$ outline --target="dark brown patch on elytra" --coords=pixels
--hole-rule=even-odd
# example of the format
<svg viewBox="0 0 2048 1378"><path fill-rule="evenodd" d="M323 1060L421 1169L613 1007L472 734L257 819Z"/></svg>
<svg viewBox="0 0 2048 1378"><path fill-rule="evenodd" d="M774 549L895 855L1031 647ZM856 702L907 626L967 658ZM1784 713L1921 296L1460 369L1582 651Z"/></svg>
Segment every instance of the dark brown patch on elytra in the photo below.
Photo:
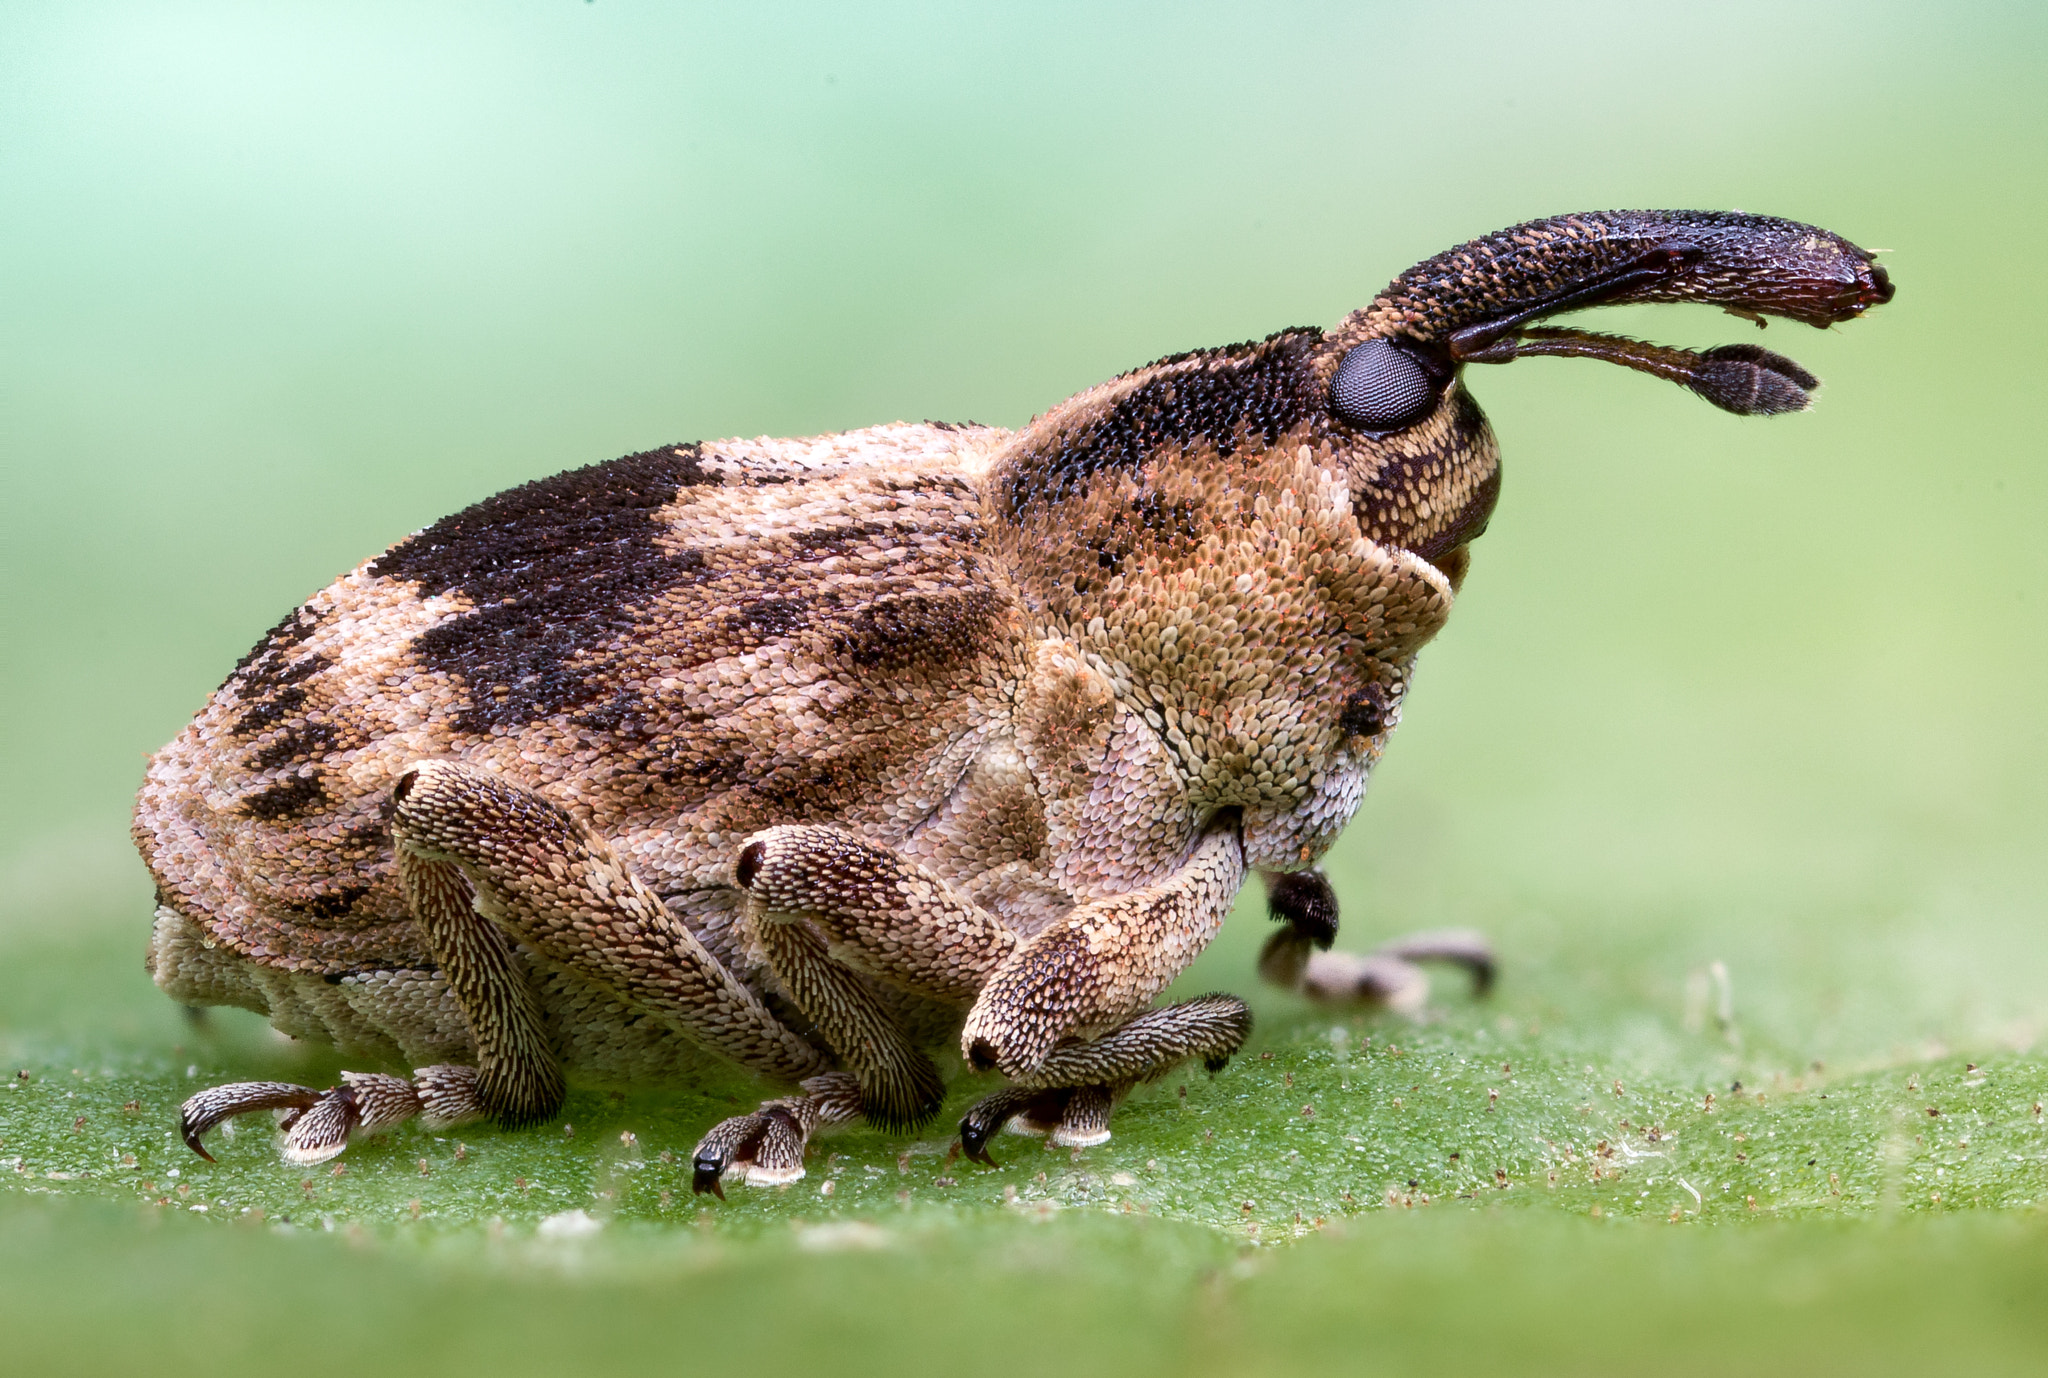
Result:
<svg viewBox="0 0 2048 1378"><path fill-rule="evenodd" d="M252 756L248 766L255 773L264 773L292 763L314 761L325 755L336 739L335 729L328 723L305 722L280 734L277 738Z"/></svg>
<svg viewBox="0 0 2048 1378"><path fill-rule="evenodd" d="M361 861L387 854L391 848L388 819L379 816L366 819L348 828L341 836L335 849L336 855Z"/></svg>
<svg viewBox="0 0 2048 1378"><path fill-rule="evenodd" d="M833 638L833 652L849 664L865 670L920 670L935 677L992 651L1000 640L1007 601L990 588L973 587L942 594L911 593L877 600L861 608Z"/></svg>
<svg viewBox="0 0 2048 1378"><path fill-rule="evenodd" d="M763 804L767 813L805 817L830 811L832 807L870 782L888 764L885 756L878 753L865 760L857 758L847 761L826 758L790 762L747 782L747 791Z"/></svg>
<svg viewBox="0 0 2048 1378"><path fill-rule="evenodd" d="M242 737L252 736L299 715L305 706L307 698L306 689L297 685L289 685L277 691L267 698L252 703L239 714L229 730L232 734Z"/></svg>
<svg viewBox="0 0 2048 1378"><path fill-rule="evenodd" d="M303 668L306 663L287 665L288 652L307 641L320 625L319 615L304 605L289 613L264 636L236 665L229 677L229 682L240 681L244 699L260 694L265 688L305 678L312 671Z"/></svg>
<svg viewBox="0 0 2048 1378"><path fill-rule="evenodd" d="M795 549L811 560L847 555L871 538L883 536L900 537L907 529L914 533L914 525L875 522L825 526L795 533L790 539Z"/></svg>
<svg viewBox="0 0 2048 1378"><path fill-rule="evenodd" d="M746 781L752 772L750 743L734 734L719 734L706 738L692 740L685 751L649 757L641 767L646 774L670 787L689 787L693 792L707 794L716 790L728 788Z"/></svg>
<svg viewBox="0 0 2048 1378"><path fill-rule="evenodd" d="M368 567L372 575L417 581L423 596L460 591L475 607L415 637L411 648L424 668L458 677L469 687L468 700L453 721L458 730L482 735L496 726L514 727L586 704L606 689L571 663L578 655L632 635L635 608L643 609L665 592L704 578L705 560L699 551L669 552L659 547L657 513L687 487L721 481L702 467L697 445L667 447L568 472L508 490L436 523L398 545Z"/></svg>
<svg viewBox="0 0 2048 1378"><path fill-rule="evenodd" d="M248 817L271 822L301 817L327 803L329 797L317 771L287 776L263 790L242 799L238 808Z"/></svg>
<svg viewBox="0 0 2048 1378"><path fill-rule="evenodd" d="M810 608L802 599L764 598L745 605L734 616L745 645L750 647L766 640L793 635L802 631L810 624Z"/></svg>
<svg viewBox="0 0 2048 1378"><path fill-rule="evenodd" d="M1080 491L1094 475L1105 472L1136 473L1159 449L1208 443L1220 457L1233 454L1242 435L1270 444L1306 420L1326 415L1325 400L1312 375L1312 353L1324 339L1321 330L1297 327L1256 342L1163 358L1140 372L1153 374L1093 416L1057 434L1043 448L1018 454L1007 466L1002 497L1007 514L1014 518L1033 505L1056 503Z"/></svg>
<svg viewBox="0 0 2048 1378"><path fill-rule="evenodd" d="M272 632L268 639L248 655L229 681L244 707L229 730L238 736L249 737L298 717L306 705L307 693L302 683L334 667L331 658L312 652L288 663L284 657L319 625L316 616L303 608ZM290 756L269 764L282 764Z"/></svg>
<svg viewBox="0 0 2048 1378"><path fill-rule="evenodd" d="M311 918L329 920L347 915L357 901L371 893L371 886L360 884L352 884L320 895L297 908Z"/></svg>
<svg viewBox="0 0 2048 1378"><path fill-rule="evenodd" d="M709 714L617 690L570 719L575 726L604 734L612 746L616 766L633 769L668 788L687 787L696 796L736 784L747 778L755 745L743 732L721 730Z"/></svg>

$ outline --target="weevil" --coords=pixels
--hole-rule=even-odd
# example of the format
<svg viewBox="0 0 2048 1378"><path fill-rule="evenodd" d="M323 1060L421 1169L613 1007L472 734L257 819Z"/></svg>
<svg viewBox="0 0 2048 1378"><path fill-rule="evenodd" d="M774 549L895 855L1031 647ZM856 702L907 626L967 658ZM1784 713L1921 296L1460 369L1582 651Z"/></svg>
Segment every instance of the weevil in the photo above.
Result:
<svg viewBox="0 0 2048 1378"><path fill-rule="evenodd" d="M1421 262L1337 325L1168 357L1080 393L1019 429L901 423L812 438L669 445L525 484L436 522L353 569L279 622L147 770L133 831L158 887L149 969L176 1000L256 1009L281 1030L417 1072L347 1073L333 1089L241 1082L201 1092L181 1112L186 1142L245 1110L283 1110L285 1157L310 1164L407 1117L531 1126L557 1114L569 1079L671 1085L735 1063L783 1094L711 1128L693 1155L693 1188L795 1180L817 1125L852 1120L908 1131L932 1121L945 1092L935 1050L1004 1078L960 1123L971 1157L1006 1123L1077 1145L1101 1141L1125 1092L1192 1058L1219 1068L1248 1037L1248 1009L1228 994L1153 1005L1210 940L1251 872L1264 877L1278 928L1260 965L1269 977L1317 995L1414 999L1416 960L1444 956L1486 977L1491 955L1469 934L1422 936L1363 959L1329 951L1338 905L1317 864L1352 815L1396 723L1418 651L1445 622L1499 493L1500 456L1465 369L1538 354L1601 358L1676 382L1737 415L1803 409L1817 381L1796 363L1750 344L1693 352L1537 323L1566 310L1620 303L1701 302L1828 327L1893 297L1873 256L1828 231L1760 215L1641 211L1574 214L1515 225Z"/></svg>

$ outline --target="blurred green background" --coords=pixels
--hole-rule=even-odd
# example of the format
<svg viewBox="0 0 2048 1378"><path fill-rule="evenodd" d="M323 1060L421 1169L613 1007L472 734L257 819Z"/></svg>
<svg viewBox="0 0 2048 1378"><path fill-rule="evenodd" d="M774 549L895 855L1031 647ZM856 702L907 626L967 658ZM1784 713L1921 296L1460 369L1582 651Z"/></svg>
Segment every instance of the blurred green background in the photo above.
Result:
<svg viewBox="0 0 2048 1378"><path fill-rule="evenodd" d="M1309 1360L1385 1373L1657 1367L2039 1371L2047 1200L2048 568L2041 434L2048 278L2032 262L2048 197L2048 21L2036 5L665 6L650 4L14 4L0 18L0 1025L0 1343L26 1373L166 1365L329 1372L1051 1364L1089 1372L1265 1371ZM1126 1107L1111 1144L1076 1158L1006 1139L997 1173L946 1165L943 1142L847 1135L798 1187L699 1213L672 1162L743 1087L571 1103L575 1137L397 1134L303 1184L248 1127L205 1168L169 1132L177 1099L208 1078L333 1073L233 1014L190 1028L140 971L150 892L124 834L139 771L266 627L342 569L438 516L511 483L675 439L826 431L905 417L1017 423L1080 388L1163 353L1337 320L1414 260L1525 217L1614 206L1736 207L1812 221L1882 250L1901 294L1871 320L1824 334L1780 322L1764 338L1827 380L1813 413L1745 422L1634 374L1558 359L1470 372L1507 457L1503 502L1361 815L1332 859L1353 947L1422 925L1481 926L1503 949L1504 985L1483 1005L1446 983L1423 1024L1321 1011L1254 984L1259 908L1247 903L1186 983L1254 998L1258 1040L1221 1078L1177 1078ZM1600 312L1601 327L1697 346L1751 338L1752 326L1710 311Z"/></svg>

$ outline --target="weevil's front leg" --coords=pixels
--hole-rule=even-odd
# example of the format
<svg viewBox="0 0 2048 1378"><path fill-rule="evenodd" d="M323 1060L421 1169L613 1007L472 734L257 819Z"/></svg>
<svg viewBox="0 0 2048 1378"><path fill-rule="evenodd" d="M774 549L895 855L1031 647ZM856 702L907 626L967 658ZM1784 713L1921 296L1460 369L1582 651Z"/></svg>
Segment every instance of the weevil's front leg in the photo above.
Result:
<svg viewBox="0 0 2048 1378"><path fill-rule="evenodd" d="M1034 1073L976 1103L960 1121L961 1145L967 1157L994 1165L985 1148L989 1137L1007 1126L1016 1132L1047 1135L1059 1146L1086 1147L1108 1140L1110 1113L1134 1085L1154 1079L1190 1058L1200 1058L1211 1072L1219 1071L1250 1035L1253 1017L1242 1001L1226 994L1211 994L1162 1008L1145 1011L1098 1039L1065 1043L1055 1048Z"/></svg>
<svg viewBox="0 0 2048 1378"><path fill-rule="evenodd" d="M417 1069L411 1081L389 1075L343 1072L340 1086L323 1091L282 1082L233 1083L211 1088L188 1099L181 1108L180 1133L187 1145L202 1158L215 1161L202 1144L202 1135L232 1117L261 1110L281 1111L282 1157L294 1165L311 1166L340 1154L353 1139L375 1134L419 1115L430 1128L444 1128L480 1119L488 1112L478 1090L478 1074L475 1068L446 1064Z"/></svg>
<svg viewBox="0 0 2048 1378"><path fill-rule="evenodd" d="M1219 929L1245 876L1242 847L1234 827L1218 825L1204 835L1182 867L1152 886L1083 904L1010 953L985 983L962 1031L962 1052L979 1070L999 1069L1016 1082L1035 1078L1059 1043L1070 1036L1115 1027L1140 1010L1188 966Z"/></svg>
<svg viewBox="0 0 2048 1378"><path fill-rule="evenodd" d="M1485 994L1495 975L1495 956L1482 935L1468 930L1440 930L1407 935L1366 955L1328 950L1338 930L1338 904L1333 888L1318 867L1265 875L1270 917L1282 925L1266 943L1259 961L1260 974L1269 982L1326 1002L1372 1004L1412 1014L1428 1000L1429 980L1417 962L1444 961L1464 968L1471 974L1476 993Z"/></svg>
<svg viewBox="0 0 2048 1378"><path fill-rule="evenodd" d="M1495 970L1495 956L1484 936L1469 930L1440 930L1407 935L1366 954L1337 951L1306 953L1305 961L1280 954L1286 934L1270 939L1260 964L1262 974L1317 1001L1377 1005L1405 1014L1415 1014L1428 1002L1429 980L1419 962L1444 962L1464 969L1471 976L1475 994L1484 995L1490 990ZM1292 983L1284 979L1288 972L1295 973Z"/></svg>
<svg viewBox="0 0 2048 1378"><path fill-rule="evenodd" d="M1134 1015L1189 964L1219 928L1244 877L1243 849L1233 826L1213 826L1178 870L1153 886L1083 905L1008 956L984 986L962 1032L963 1052L976 1067L1002 1069L1016 1084L978 1102L961 1121L961 1143L968 1156L987 1162L986 1140L1014 1118L1023 1132L1049 1132L1054 1143L1079 1147L1107 1140L1110 1113L1131 1087L1195 1056L1217 1070L1242 1044L1252 1027L1249 1009L1232 996L1214 995ZM1107 1028L1099 1038L1075 1036Z"/></svg>
<svg viewBox="0 0 2048 1378"><path fill-rule="evenodd" d="M1469 930L1440 930L1407 935L1366 955L1328 950L1338 928L1338 904L1333 890L1320 869L1267 874L1269 916L1282 925L1266 943L1259 960L1259 971L1266 981L1326 1002L1377 1005L1410 1014L1420 1009L1428 999L1429 981L1419 962L1440 961L1459 966L1470 972L1476 993L1485 994L1492 984L1496 965L1493 950L1483 936Z"/></svg>

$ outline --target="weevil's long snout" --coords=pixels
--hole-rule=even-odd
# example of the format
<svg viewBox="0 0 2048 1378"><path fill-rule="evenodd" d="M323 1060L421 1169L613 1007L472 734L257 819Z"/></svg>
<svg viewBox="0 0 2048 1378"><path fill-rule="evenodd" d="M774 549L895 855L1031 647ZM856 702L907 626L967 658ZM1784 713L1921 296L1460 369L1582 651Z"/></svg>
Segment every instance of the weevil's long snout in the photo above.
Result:
<svg viewBox="0 0 2048 1378"><path fill-rule="evenodd" d="M1771 217L1704 211L1615 211L1585 213L1528 222L1451 249L1409 269L1345 326L1361 335L1397 335L1454 363L1502 363L1534 353L1600 358L1678 382L1732 412L1760 414L1802 409L1818 381L1789 359L1753 346L1729 346L1699 354L1576 330L1536 328L1531 323L1559 312L1612 304L1702 302L1754 319L1775 315L1820 327L1853 319L1895 295L1889 276L1867 251L1825 229Z"/></svg>
<svg viewBox="0 0 2048 1378"><path fill-rule="evenodd" d="M1889 278L1867 252L1839 236L1813 226L1768 217L1702 211L1619 211L1578 214L1528 222L1451 249L1411 268L1394 281L1367 312L1398 312L1405 320L1404 333L1420 341L1497 338L1524 323L1569 309L1623 303L1699 301L1759 315L1778 315L1820 327L1853 318L1894 295Z"/></svg>

